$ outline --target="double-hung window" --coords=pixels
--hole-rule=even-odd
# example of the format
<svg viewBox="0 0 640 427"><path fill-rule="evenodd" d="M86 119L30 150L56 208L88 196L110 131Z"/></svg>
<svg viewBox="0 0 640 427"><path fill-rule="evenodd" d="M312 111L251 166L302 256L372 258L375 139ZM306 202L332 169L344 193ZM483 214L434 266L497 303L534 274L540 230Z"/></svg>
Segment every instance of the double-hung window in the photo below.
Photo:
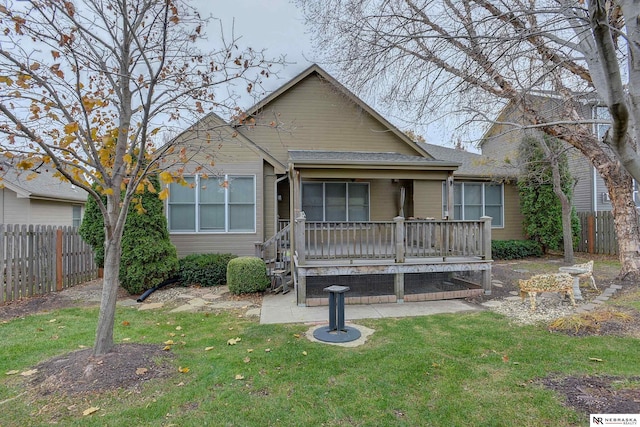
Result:
<svg viewBox="0 0 640 427"><path fill-rule="evenodd" d="M184 178L188 185L170 184L170 192L168 204L168 219L170 232L254 232L256 220L255 183L255 176L240 176L226 175L218 177L207 177L197 176Z"/></svg>
<svg viewBox="0 0 640 427"><path fill-rule="evenodd" d="M492 227L504 227L503 215L504 209L503 184L485 183L454 183L454 195L453 218L460 220L477 220L484 216L488 216L492 217ZM443 210L447 212L447 203L446 186L443 182Z"/></svg>
<svg viewBox="0 0 640 427"><path fill-rule="evenodd" d="M80 227L82 220L82 206L78 205L73 205L72 208L72 226L75 227Z"/></svg>
<svg viewBox="0 0 640 427"><path fill-rule="evenodd" d="M335 182L306 182L302 184L302 208L308 221L369 221L369 183Z"/></svg>

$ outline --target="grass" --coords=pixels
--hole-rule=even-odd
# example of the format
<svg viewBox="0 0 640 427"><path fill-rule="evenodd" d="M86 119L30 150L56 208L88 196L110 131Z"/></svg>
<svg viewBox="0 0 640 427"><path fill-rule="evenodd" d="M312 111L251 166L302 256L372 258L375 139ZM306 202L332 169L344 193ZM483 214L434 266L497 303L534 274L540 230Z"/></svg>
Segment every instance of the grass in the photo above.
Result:
<svg viewBox="0 0 640 427"><path fill-rule="evenodd" d="M128 308L118 308L115 335L116 342L161 343L172 338L176 343L171 350L175 355L175 377L151 381L138 390L69 397L57 395L39 396L24 392L27 380L19 375L4 375L11 371L25 371L39 362L92 343L98 311L78 308L27 317L0 325L3 347L0 357L0 424L4 426L51 425L113 426L128 425L155 426L210 426L325 425L329 426L432 425L491 426L588 425L587 416L563 407L559 396L537 384L536 380L549 375L613 375L627 377L640 375L637 359L640 347L637 339L609 337L571 337L547 332L543 327L518 327L490 312L400 319L367 320L360 323L376 331L365 345L351 349L310 342L304 336L307 325L261 325L233 314L171 314L164 312L141 312ZM89 407L101 408L95 414L83 417L82 412ZM226 343L230 338L242 338L234 346ZM178 367L189 367L189 373L178 373Z"/></svg>

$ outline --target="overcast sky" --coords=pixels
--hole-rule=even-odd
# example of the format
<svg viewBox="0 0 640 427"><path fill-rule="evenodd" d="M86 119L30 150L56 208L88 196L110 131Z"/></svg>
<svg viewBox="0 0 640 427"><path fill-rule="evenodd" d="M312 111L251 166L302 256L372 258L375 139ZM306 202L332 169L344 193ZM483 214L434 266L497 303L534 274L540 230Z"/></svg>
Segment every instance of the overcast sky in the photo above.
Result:
<svg viewBox="0 0 640 427"><path fill-rule="evenodd" d="M266 83L274 89L282 85L308 67L312 60L311 44L301 15L296 7L287 0L225 0L221 1L197 0L198 9L203 17L211 15L220 20L226 32L230 34L232 27L236 37L240 37L240 42L245 46L249 46L257 50L266 49L266 58L272 58L286 55L287 62L293 63L279 73L279 80ZM208 33L214 40L218 34L219 29L215 26L208 29Z"/></svg>

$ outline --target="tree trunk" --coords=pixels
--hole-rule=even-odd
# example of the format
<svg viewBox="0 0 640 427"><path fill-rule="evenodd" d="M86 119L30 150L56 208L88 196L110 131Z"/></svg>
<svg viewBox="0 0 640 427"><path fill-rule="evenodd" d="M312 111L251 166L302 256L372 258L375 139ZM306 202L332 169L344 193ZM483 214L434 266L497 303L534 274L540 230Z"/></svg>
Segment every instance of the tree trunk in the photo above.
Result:
<svg viewBox="0 0 640 427"><path fill-rule="evenodd" d="M640 253L638 245L640 241L640 228L638 224L638 212L632 195L633 186L631 178L629 174L617 163L617 167L612 168L604 173L601 173L607 185L613 209L614 222L618 243L618 248L619 258L621 265L620 277L628 277L640 279Z"/></svg>
<svg viewBox="0 0 640 427"><path fill-rule="evenodd" d="M573 236L572 223L571 219L572 215L572 207L570 201L565 197L561 198L562 212L563 244L564 252L564 262L568 264L574 264Z"/></svg>
<svg viewBox="0 0 640 427"><path fill-rule="evenodd" d="M117 296L119 285L119 269L121 254L121 234L116 237L112 237L111 240L105 241L105 256L103 286L99 316L93 353L94 356L103 355L111 351L114 345L113 334Z"/></svg>

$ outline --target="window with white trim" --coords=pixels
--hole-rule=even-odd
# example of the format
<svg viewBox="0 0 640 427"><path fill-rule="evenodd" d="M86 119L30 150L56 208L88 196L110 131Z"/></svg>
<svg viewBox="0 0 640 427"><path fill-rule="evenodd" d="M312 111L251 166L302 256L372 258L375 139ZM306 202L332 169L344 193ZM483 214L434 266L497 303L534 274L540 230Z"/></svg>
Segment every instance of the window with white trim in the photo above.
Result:
<svg viewBox="0 0 640 427"><path fill-rule="evenodd" d="M170 184L168 206L168 214L169 230L173 232L255 232L256 216L255 177L226 175L218 177L204 177L203 176L184 177L188 185Z"/></svg>
<svg viewBox="0 0 640 427"><path fill-rule="evenodd" d="M492 227L504 227L504 197L503 184L489 183L462 183L454 183L454 206L452 214L454 219L463 220L477 220L484 216L488 216L492 217ZM443 215L447 208L447 204L446 183L443 183Z"/></svg>
<svg viewBox="0 0 640 427"><path fill-rule="evenodd" d="M72 226L75 227L80 227L82 220L82 206L78 205L73 205L72 208Z"/></svg>
<svg viewBox="0 0 640 427"><path fill-rule="evenodd" d="M369 183L337 182L304 182L302 185L302 208L308 221L369 221Z"/></svg>

